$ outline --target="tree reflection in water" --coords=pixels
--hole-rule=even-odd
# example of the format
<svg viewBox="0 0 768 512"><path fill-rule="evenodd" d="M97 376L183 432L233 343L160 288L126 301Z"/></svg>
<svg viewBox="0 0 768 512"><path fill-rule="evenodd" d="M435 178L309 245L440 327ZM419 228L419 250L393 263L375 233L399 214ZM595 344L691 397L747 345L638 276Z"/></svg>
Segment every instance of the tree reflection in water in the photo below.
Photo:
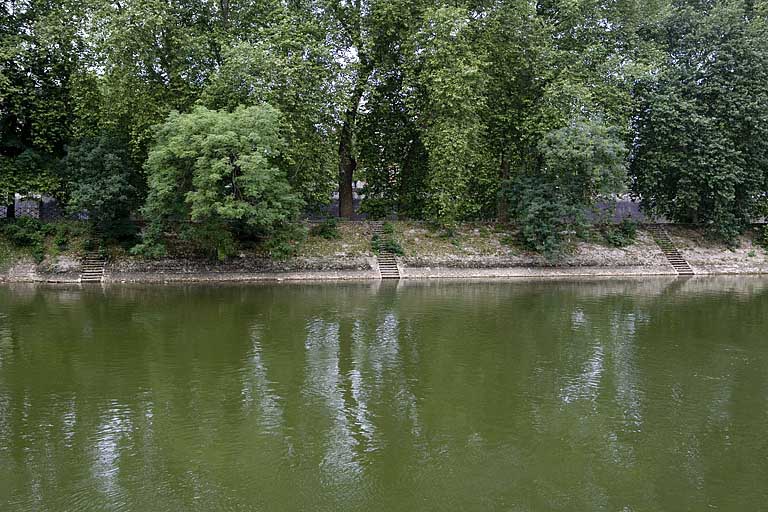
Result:
<svg viewBox="0 0 768 512"><path fill-rule="evenodd" d="M768 348L764 343L768 280L735 278L685 280L433 283L202 287L124 287L76 290L38 287L0 287L0 508L11 510L67 509L162 510L256 509L573 510L760 508L766 497L763 482L768 454L762 435L768 425Z"/></svg>

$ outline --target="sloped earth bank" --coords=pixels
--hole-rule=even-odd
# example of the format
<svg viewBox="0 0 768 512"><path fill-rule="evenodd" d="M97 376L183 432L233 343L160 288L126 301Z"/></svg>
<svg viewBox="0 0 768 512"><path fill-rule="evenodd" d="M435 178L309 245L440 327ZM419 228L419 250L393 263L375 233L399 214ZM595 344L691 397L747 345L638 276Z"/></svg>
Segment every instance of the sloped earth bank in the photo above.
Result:
<svg viewBox="0 0 768 512"><path fill-rule="evenodd" d="M455 278L535 278L581 276L621 276L676 275L661 251L646 230L639 229L635 243L625 248L614 248L594 242L577 242L570 254L555 262L548 261L540 255L523 250L515 245L509 233L497 231L490 225L461 225L448 235L415 223L400 222L395 225L395 237L403 247L404 255L398 258L402 279ZM282 262L247 254L223 263L190 259L143 260L124 256L112 258L106 269L104 282L175 282L317 280L359 280L378 279L379 275L375 257L370 248L370 226L365 223L342 224L338 241L310 239L297 257ZM671 237L697 274L768 274L768 254L756 243L757 231L741 237L736 247L732 249L709 240L696 230L671 225L668 229ZM64 255L37 265L33 261L25 259L0 267L0 281L74 283L79 281L80 263L76 257Z"/></svg>

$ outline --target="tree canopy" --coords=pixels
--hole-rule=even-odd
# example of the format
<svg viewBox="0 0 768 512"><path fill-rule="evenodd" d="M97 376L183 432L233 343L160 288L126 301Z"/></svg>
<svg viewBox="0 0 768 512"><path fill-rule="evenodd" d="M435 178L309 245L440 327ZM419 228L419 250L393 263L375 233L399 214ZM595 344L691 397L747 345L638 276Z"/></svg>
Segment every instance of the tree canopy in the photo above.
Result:
<svg viewBox="0 0 768 512"><path fill-rule="evenodd" d="M516 224L527 244L542 250L557 242L579 215L607 197L627 190L639 198L647 213L706 227L712 235L729 241L765 211L768 192L768 3L764 0L501 0L492 2L424 0L61 0L8 0L0 5L0 196L6 204L13 195L49 194L69 203L69 211L86 210L112 224L143 215L150 225L146 240L157 239L159 226L172 218L207 223L253 228L265 235L305 210L323 210L337 191L341 217L353 215L352 182L362 180L366 185L362 211L371 217L397 216L441 222L484 219ZM269 148L269 159L255 164L253 150ZM236 168L234 187L227 193L223 176ZM238 164L218 160L225 153L244 159ZM194 157L180 149L195 139ZM263 211L267 195L276 203Z"/></svg>

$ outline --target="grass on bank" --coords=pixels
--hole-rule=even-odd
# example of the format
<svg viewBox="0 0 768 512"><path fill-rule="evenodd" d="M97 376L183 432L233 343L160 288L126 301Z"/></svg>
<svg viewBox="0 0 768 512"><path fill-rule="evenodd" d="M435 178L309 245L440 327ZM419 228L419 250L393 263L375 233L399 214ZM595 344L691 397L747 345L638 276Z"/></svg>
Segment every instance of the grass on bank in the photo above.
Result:
<svg viewBox="0 0 768 512"><path fill-rule="evenodd" d="M395 222L398 238L405 249L405 255L413 257L425 257L437 255L452 257L470 256L487 257L508 257L534 253L525 247L520 238L520 234L514 226L494 223L461 223L448 226L440 226L429 223L417 222ZM635 243L637 225L629 223L623 223L613 226L598 226L567 234L567 240L563 248L563 254L574 252L579 242L587 242L610 247L625 247Z"/></svg>
<svg viewBox="0 0 768 512"><path fill-rule="evenodd" d="M306 235L295 247L294 258L348 258L367 257L384 250L408 257L418 258L443 257L451 258L472 257L512 257L536 254L524 247L514 226L478 222L458 223L446 226L414 221L386 222L383 237L374 241L371 224L364 222L346 222L333 219L319 223L306 223ZM14 222L0 221L0 270L5 270L14 262L26 259L39 262L61 255L79 257L89 249L91 240L88 223L73 221L43 223L33 220L18 219ZM743 253L743 257L762 259L766 257L766 251L759 243L764 239L760 229L751 230L739 239L736 247L730 247L711 240L700 230L670 225L667 229L681 250L695 252L700 256L733 253L731 258ZM594 247L621 248L632 246L635 242L637 225L623 225L595 227L570 234L566 254ZM267 250L259 245L242 245L237 256L269 257ZM103 248L114 259L132 258L124 247L108 245ZM184 258L198 257L180 250L169 253L169 257Z"/></svg>
<svg viewBox="0 0 768 512"><path fill-rule="evenodd" d="M476 255L485 256L499 256L519 253L520 249L516 246L514 238L511 233L501 230L492 224L478 223L463 223L450 226L439 226L421 222L403 221L394 223L397 238L404 249L405 256L412 257L425 257L433 255L456 256Z"/></svg>
<svg viewBox="0 0 768 512"><path fill-rule="evenodd" d="M297 249L296 256L304 258L361 257L371 255L371 236L370 227L364 222L334 222L335 230L329 227L329 223L320 224L320 229L310 228L308 236Z"/></svg>

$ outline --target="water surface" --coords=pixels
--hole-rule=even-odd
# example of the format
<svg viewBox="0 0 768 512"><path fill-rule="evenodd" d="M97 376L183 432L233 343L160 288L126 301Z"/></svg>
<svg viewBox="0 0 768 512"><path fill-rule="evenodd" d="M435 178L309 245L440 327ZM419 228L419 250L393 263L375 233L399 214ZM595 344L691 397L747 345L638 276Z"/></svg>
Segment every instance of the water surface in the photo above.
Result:
<svg viewBox="0 0 768 512"><path fill-rule="evenodd" d="M677 280L360 284L88 288L0 287L0 511L125 510L327 510L680 511L765 509L768 495L768 280L759 277Z"/></svg>

